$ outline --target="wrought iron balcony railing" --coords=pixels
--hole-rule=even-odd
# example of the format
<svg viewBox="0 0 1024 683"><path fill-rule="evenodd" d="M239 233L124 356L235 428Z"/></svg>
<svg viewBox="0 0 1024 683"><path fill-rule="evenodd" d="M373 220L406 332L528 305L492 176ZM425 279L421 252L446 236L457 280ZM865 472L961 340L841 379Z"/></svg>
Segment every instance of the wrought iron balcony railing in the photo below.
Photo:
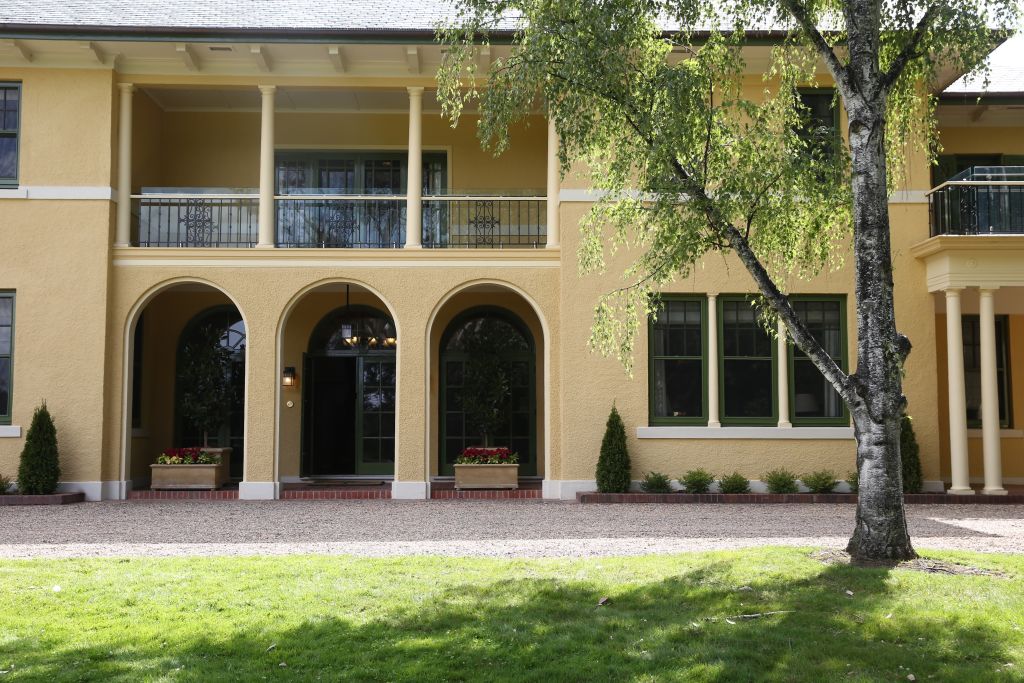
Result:
<svg viewBox="0 0 1024 683"><path fill-rule="evenodd" d="M991 167L971 167L928 192L931 231L931 235L979 235L1024 234L1024 166L995 166Z"/></svg>
<svg viewBox="0 0 1024 683"><path fill-rule="evenodd" d="M140 195L132 195L133 243L145 247L253 247L258 239L258 194L249 191L213 190L198 190L191 188L175 188L157 191L145 191Z"/></svg>
<svg viewBox="0 0 1024 683"><path fill-rule="evenodd" d="M454 195L423 197L423 246L433 248L543 248L546 244L546 198L538 196L491 196Z"/></svg>
<svg viewBox="0 0 1024 683"><path fill-rule="evenodd" d="M280 195L276 197L277 229L277 246L282 247L353 248L402 248L405 242L406 197L391 195Z"/></svg>
<svg viewBox="0 0 1024 683"><path fill-rule="evenodd" d="M145 188L141 195L132 195L133 244L144 247L254 247L259 240L259 194L249 190L181 188ZM406 241L407 197L392 195L288 194L275 196L276 246L284 248L402 248ZM429 248L541 248L547 245L546 198L542 196L494 196L478 194L424 196L422 202L422 245Z"/></svg>

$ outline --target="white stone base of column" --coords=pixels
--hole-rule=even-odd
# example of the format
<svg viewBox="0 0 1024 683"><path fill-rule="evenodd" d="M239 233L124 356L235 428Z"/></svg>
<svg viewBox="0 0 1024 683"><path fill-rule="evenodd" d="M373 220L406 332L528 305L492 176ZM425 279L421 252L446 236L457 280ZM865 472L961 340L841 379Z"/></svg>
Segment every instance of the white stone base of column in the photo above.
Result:
<svg viewBox="0 0 1024 683"><path fill-rule="evenodd" d="M971 488L951 488L947 490L947 494L958 495L974 495L976 492Z"/></svg>
<svg viewBox="0 0 1024 683"><path fill-rule="evenodd" d="M429 499L430 494L429 483L424 481L392 481L391 496L392 499L414 500L424 500Z"/></svg>
<svg viewBox="0 0 1024 683"><path fill-rule="evenodd" d="M112 480L114 481L102 481L102 500L124 500L128 498L128 493L132 488L132 481Z"/></svg>
<svg viewBox="0 0 1024 683"><path fill-rule="evenodd" d="M597 490L597 485L596 480L553 480L545 479L542 483L542 496L544 499L559 500L576 500L576 492L592 492Z"/></svg>
<svg viewBox="0 0 1024 683"><path fill-rule="evenodd" d="M945 493L945 483L940 480L924 480L922 484L922 492L927 493Z"/></svg>
<svg viewBox="0 0 1024 683"><path fill-rule="evenodd" d="M279 498L279 484L276 482L258 482L244 481L239 484L239 499L246 500L273 500Z"/></svg>
<svg viewBox="0 0 1024 683"><path fill-rule="evenodd" d="M987 495L1008 495L1008 491L1003 488L983 488L982 494Z"/></svg>
<svg viewBox="0 0 1024 683"><path fill-rule="evenodd" d="M86 501L99 501L103 499L102 495L103 491L103 482L99 481L65 481L58 483L57 490L58 493L76 493L80 492L84 493Z"/></svg>
<svg viewBox="0 0 1024 683"><path fill-rule="evenodd" d="M792 428L793 426L791 422L787 420L781 420L777 423L778 428Z"/></svg>

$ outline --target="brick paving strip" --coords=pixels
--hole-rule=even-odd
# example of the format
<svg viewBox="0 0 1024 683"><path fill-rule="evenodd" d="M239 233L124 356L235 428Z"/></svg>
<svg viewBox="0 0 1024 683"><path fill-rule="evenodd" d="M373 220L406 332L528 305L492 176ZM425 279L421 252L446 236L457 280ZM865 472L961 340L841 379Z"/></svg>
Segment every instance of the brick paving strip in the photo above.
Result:
<svg viewBox="0 0 1024 683"><path fill-rule="evenodd" d="M601 556L655 554L777 545L843 548L852 529L854 506L845 504L788 505L594 505L526 500L410 501L365 500L227 501L183 501L111 502L69 506L0 508L0 558L131 557L315 554L378 557L410 555L473 556L505 558ZM917 548L1024 553L1024 506L1016 505L908 505L908 523Z"/></svg>

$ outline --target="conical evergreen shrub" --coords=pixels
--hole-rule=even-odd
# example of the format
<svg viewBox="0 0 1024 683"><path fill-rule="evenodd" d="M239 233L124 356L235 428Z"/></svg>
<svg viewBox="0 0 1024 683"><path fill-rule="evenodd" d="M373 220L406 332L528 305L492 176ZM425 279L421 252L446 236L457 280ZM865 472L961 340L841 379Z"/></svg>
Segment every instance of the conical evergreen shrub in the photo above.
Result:
<svg viewBox="0 0 1024 683"><path fill-rule="evenodd" d="M21 456L18 474L18 490L21 495L48 495L56 491L60 475L57 435L53 420L44 402L34 413Z"/></svg>
<svg viewBox="0 0 1024 683"><path fill-rule="evenodd" d="M921 463L919 453L919 446L916 439L911 416L903 415L901 422L900 449L902 468L902 475L903 489L905 493L919 493L923 487Z"/></svg>
<svg viewBox="0 0 1024 683"><path fill-rule="evenodd" d="M620 493L628 491L631 483L631 468L626 439L626 434L624 424L616 408L613 406L606 425L606 430L602 443L596 474L598 491L604 493Z"/></svg>

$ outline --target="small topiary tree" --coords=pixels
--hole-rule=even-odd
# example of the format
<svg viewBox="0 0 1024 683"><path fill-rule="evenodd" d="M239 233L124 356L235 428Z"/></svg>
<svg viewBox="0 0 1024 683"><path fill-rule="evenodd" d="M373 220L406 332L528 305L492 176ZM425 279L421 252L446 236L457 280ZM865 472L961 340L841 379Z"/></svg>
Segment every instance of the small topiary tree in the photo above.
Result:
<svg viewBox="0 0 1024 683"><path fill-rule="evenodd" d="M183 418L203 433L203 447L209 447L209 434L218 430L229 418L233 391L229 381L232 352L220 342L225 331L221 328L211 324L202 328L193 340L183 346L178 377L181 395L181 410Z"/></svg>
<svg viewBox="0 0 1024 683"><path fill-rule="evenodd" d="M922 471L918 445L912 422L912 418L908 415L904 414L901 420L900 451L902 467L902 481L904 493L919 493L923 488Z"/></svg>
<svg viewBox="0 0 1024 683"><path fill-rule="evenodd" d="M628 451L624 424L614 404L607 421L605 434L602 443L596 474L598 491L602 493L622 493L628 491L631 483L631 465Z"/></svg>
<svg viewBox="0 0 1024 683"><path fill-rule="evenodd" d="M57 435L55 425L44 401L34 412L20 460L18 475L18 492L24 495L45 495L52 494L56 491L60 475Z"/></svg>

